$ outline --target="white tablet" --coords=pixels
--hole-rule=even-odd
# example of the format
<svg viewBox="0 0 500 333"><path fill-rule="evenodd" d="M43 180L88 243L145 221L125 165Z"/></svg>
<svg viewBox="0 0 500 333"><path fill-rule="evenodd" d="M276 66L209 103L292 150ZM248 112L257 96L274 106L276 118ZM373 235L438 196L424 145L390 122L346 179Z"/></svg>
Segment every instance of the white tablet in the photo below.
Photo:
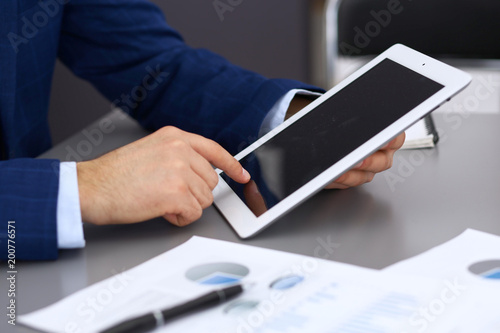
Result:
<svg viewBox="0 0 500 333"><path fill-rule="evenodd" d="M380 55L276 128L235 156L252 176L251 182L244 185L236 183L219 170L219 183L214 190L214 203L240 237L247 238L260 231L377 150L420 119L438 107L467 86L471 79L469 75L398 43Z"/></svg>

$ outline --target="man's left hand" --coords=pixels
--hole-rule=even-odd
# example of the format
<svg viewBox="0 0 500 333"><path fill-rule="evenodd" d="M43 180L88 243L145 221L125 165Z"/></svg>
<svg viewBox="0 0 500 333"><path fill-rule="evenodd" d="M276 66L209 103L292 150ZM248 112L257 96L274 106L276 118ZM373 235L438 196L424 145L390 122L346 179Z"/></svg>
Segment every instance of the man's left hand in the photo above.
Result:
<svg viewBox="0 0 500 333"><path fill-rule="evenodd" d="M344 174L326 187L328 189L345 189L367 183L373 180L375 174L387 170L392 166L394 153L402 146L405 140L405 134L402 133L388 144L367 158L361 163L349 171ZM292 100L286 115L286 119L288 118L309 104L311 101L310 97L306 96L296 95L294 99Z"/></svg>
<svg viewBox="0 0 500 333"><path fill-rule="evenodd" d="M328 189L345 189L367 183L373 180L375 174L387 170L392 166L394 153L402 146L405 140L405 133L402 133L388 144L367 158L361 163L349 171L345 173L340 177L326 187Z"/></svg>

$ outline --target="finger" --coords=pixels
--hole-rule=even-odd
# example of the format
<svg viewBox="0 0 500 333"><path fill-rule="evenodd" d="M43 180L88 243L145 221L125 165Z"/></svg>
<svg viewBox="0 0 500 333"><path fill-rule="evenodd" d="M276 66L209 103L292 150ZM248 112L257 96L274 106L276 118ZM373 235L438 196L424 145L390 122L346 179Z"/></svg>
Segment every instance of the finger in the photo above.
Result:
<svg viewBox="0 0 500 333"><path fill-rule="evenodd" d="M243 184L248 182L250 179L250 175L232 155L216 142L197 135L192 135L189 140L192 146L199 154L205 158L216 167L224 171L229 177L238 182Z"/></svg>
<svg viewBox="0 0 500 333"><path fill-rule="evenodd" d="M354 170L365 171L376 173L384 171L388 169L392 166L395 150L379 150L364 160L360 165L356 166Z"/></svg>
<svg viewBox="0 0 500 333"><path fill-rule="evenodd" d="M178 223L178 218L176 214L172 214L168 213L163 215L163 218L172 224L177 226L181 226Z"/></svg>
<svg viewBox="0 0 500 333"><path fill-rule="evenodd" d="M401 148L404 143L406 136L405 132L403 132L395 138L388 143L388 144L381 148L381 150L397 150Z"/></svg>
<svg viewBox="0 0 500 333"><path fill-rule="evenodd" d="M173 202L173 209L162 216L171 223L180 227L185 226L199 219L202 215L203 210L198 202L194 196L190 195L186 195Z"/></svg>
<svg viewBox="0 0 500 333"><path fill-rule="evenodd" d="M344 174L332 183L335 183L350 187L358 186L372 181L375 175L375 173L367 171L354 170L350 170Z"/></svg>
<svg viewBox="0 0 500 333"><path fill-rule="evenodd" d="M250 180L244 187L243 192L246 202L251 211L258 217L264 213L268 210L265 202L254 180Z"/></svg>
<svg viewBox="0 0 500 333"><path fill-rule="evenodd" d="M204 209L208 207L212 204L213 200L213 195L212 190L205 181L205 180L195 173L194 172L190 175L188 175L189 179L189 183L188 185L191 192L198 202L202 209Z"/></svg>
<svg viewBox="0 0 500 333"><path fill-rule="evenodd" d="M192 152L192 156L190 156L190 164L191 168L205 183L212 191L218 183L219 179L217 173L210 163L202 156L193 150Z"/></svg>
<svg viewBox="0 0 500 333"><path fill-rule="evenodd" d="M347 189L351 187L345 185L334 182L331 183L324 188L327 189Z"/></svg>

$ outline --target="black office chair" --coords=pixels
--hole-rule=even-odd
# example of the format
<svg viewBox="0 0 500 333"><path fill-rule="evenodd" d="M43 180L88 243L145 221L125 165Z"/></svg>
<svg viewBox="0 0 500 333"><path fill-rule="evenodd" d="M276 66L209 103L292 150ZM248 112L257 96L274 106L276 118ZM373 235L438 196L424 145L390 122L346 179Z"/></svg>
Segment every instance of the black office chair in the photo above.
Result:
<svg viewBox="0 0 500 333"><path fill-rule="evenodd" d="M401 43L434 57L450 62L455 65L497 67L499 62L483 61L487 59L500 59L500 2L491 0L327 0L325 8L325 54L327 77L327 85L332 86L347 74L339 74L339 60L348 58L352 60L367 59L380 53L395 43Z"/></svg>

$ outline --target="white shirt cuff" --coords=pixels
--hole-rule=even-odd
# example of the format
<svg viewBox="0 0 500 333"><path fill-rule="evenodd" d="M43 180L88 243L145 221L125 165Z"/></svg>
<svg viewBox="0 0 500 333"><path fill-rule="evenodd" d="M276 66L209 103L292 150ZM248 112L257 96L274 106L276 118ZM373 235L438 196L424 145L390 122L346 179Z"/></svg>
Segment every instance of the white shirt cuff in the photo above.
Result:
<svg viewBox="0 0 500 333"><path fill-rule="evenodd" d="M293 89L280 98L271 109L268 113L264 119L259 132L259 137L261 137L269 132L284 122L286 114L292 100L297 94L304 95L320 96L322 94L302 89Z"/></svg>
<svg viewBox="0 0 500 333"><path fill-rule="evenodd" d="M77 175L76 162L61 162L60 166L59 187L57 207L57 236L59 249L66 249L83 248L85 244L81 214L79 196Z"/></svg>

